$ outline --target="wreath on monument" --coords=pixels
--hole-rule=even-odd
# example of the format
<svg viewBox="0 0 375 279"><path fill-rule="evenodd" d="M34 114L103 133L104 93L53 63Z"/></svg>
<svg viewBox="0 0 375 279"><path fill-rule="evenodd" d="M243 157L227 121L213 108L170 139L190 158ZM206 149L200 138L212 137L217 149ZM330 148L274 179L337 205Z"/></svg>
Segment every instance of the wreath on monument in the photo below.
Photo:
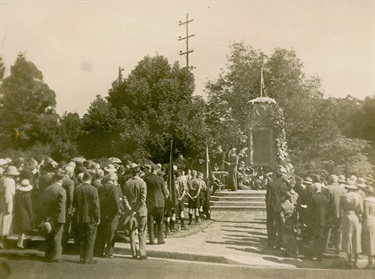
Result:
<svg viewBox="0 0 375 279"><path fill-rule="evenodd" d="M250 115L253 115L255 104L263 104L267 105L267 111L269 118L272 123L273 130L275 138L276 150L276 163L275 170L280 170L287 173L288 177L292 176L294 172L294 168L290 161L290 157L288 152L287 143L283 110L284 109L280 108L275 99L267 97L259 97L249 101L250 107Z"/></svg>

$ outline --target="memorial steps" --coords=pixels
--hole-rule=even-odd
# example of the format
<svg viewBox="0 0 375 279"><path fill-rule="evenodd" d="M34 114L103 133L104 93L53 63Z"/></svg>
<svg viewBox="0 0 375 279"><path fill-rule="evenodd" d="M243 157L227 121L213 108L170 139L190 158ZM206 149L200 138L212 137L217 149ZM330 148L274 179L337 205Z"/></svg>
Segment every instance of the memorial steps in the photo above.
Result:
<svg viewBox="0 0 375 279"><path fill-rule="evenodd" d="M264 190L246 190L230 191L225 190L217 192L211 196L211 210L214 211L226 210L235 211L266 211L265 197L266 191Z"/></svg>

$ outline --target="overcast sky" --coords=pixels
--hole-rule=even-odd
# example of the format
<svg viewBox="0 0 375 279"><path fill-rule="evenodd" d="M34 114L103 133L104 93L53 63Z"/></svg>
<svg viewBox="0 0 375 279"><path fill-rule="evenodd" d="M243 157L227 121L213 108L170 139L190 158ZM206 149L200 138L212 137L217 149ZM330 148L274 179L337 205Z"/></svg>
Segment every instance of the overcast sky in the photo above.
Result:
<svg viewBox="0 0 375 279"><path fill-rule="evenodd" d="M124 74L125 78L143 57L147 55L153 56L157 53L168 58L169 62L179 61L181 65L185 66L185 57L177 55L180 50L185 50L185 44L178 40L178 36L185 36L185 28L178 25L179 20L184 21L187 13L194 21L188 26L192 33L196 33L189 43L195 50L190 57L191 65L195 66L196 94L204 95L204 84L209 80L217 79L221 69L225 67L229 46L233 42L243 42L264 51L268 54L276 47L296 50L298 57L305 63L305 73L320 76L326 96L343 97L349 94L362 99L375 93L375 1L120 1L9 1L1 0L1 46L0 53L7 68L6 76L20 51L43 72L44 80L57 94L57 113L78 112L82 117L97 94L106 96L113 81L117 78L119 65L125 68Z"/></svg>

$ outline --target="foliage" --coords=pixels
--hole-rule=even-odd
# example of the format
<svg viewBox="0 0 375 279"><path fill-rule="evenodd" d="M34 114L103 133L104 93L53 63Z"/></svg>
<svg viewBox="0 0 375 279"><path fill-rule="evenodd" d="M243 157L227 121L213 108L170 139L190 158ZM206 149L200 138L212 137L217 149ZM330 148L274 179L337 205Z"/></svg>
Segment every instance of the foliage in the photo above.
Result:
<svg viewBox="0 0 375 279"><path fill-rule="evenodd" d="M145 157L160 162L168 162L170 142L173 138L175 156L182 154L186 156L192 156L204 150L206 136L205 119L205 103L202 98L192 96L195 87L193 75L186 69L180 67L178 63L171 65L165 57L157 55L153 57L147 56L137 64L126 79L122 79L122 75L112 84L107 101L108 109L112 109L117 118L116 128L108 133L114 145L107 144L109 149L123 155L128 154L136 158ZM92 112L88 112L88 117L91 117ZM88 130L84 124L84 130Z"/></svg>
<svg viewBox="0 0 375 279"><path fill-rule="evenodd" d="M55 96L55 92L49 88L47 84L43 80L42 72L31 62L26 60L22 54L19 54L13 66L11 66L11 74L2 81L1 92L3 96L0 104L3 109L11 111L22 111L38 113L45 113L50 108L54 108L56 104Z"/></svg>
<svg viewBox="0 0 375 279"><path fill-rule="evenodd" d="M362 109L358 110L362 105L360 101L354 98L339 99L335 98L324 99L319 78L306 75L303 70L303 64L297 56L296 51L277 48L267 57L261 50L255 50L250 46L246 46L242 43L234 43L228 56L228 64L216 81L211 81L206 84L206 90L208 94L208 111L207 124L216 141L229 148L228 134L234 135L238 129L245 131L249 120L248 115L251 108L248 104L250 100L260 96L260 77L262 62L265 57L264 71L265 95L275 99L284 112L286 133L292 161L297 173L303 174L323 168L324 164L317 164L317 155L324 149L324 161L334 161L340 171L360 173L358 165L364 170L371 171L372 167L368 159L369 146L364 147L364 142L358 139L346 138L356 136L371 139L368 134L374 132L374 106L370 99L366 100L367 108L363 105ZM353 124L361 121L366 124L367 132L363 129L359 128L362 133L356 130ZM357 154L344 152L335 153L335 149L340 147L342 151L351 148L358 150ZM342 163L343 158L352 165L353 169ZM224 131L228 128L228 133L218 134L214 131Z"/></svg>

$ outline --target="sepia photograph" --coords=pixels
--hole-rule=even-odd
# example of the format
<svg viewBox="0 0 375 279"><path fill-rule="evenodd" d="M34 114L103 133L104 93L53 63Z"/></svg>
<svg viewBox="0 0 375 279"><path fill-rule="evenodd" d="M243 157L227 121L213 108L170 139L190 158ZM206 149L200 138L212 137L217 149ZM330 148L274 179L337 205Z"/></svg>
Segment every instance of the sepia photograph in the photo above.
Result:
<svg viewBox="0 0 375 279"><path fill-rule="evenodd" d="M331 0L172 0L0 0L0 279L113 278L224 278L355 278L374 279L375 270L375 0Z"/></svg>

